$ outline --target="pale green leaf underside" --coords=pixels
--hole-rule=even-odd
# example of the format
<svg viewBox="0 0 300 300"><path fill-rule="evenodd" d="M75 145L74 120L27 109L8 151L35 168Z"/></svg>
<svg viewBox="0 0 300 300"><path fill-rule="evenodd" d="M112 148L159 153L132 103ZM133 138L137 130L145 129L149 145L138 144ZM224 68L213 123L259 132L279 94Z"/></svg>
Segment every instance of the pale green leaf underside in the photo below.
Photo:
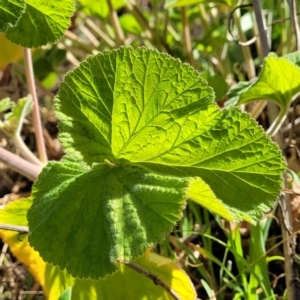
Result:
<svg viewBox="0 0 300 300"><path fill-rule="evenodd" d="M235 108L220 111L213 99L213 92L192 68L158 52L145 49L122 48L116 51L106 52L90 58L77 69L69 73L62 84L55 104L56 112L60 120L60 139L68 156L74 158L73 162L66 160L60 163L53 163L44 170L34 189L34 204L28 215L31 234L30 241L46 260L66 269L76 276L102 276L115 270L114 262L119 259L129 260L141 253L146 246L158 241L169 232L177 219L185 198L189 198L230 220L255 222L261 217L263 212L269 210L280 190L282 181L281 176L285 166L277 147L252 119ZM130 222L124 217L124 209L129 210ZM153 203L149 209L149 197L155 202L155 214ZM78 266L83 258L87 265ZM100 272L95 266L102 266ZM49 241L49 236L53 236L53 240ZM103 163L108 160L112 163Z"/></svg>
<svg viewBox="0 0 300 300"><path fill-rule="evenodd" d="M25 1L23 0L1 0L0 3L0 32L5 32L9 27L13 27L18 21L22 14L25 10Z"/></svg>
<svg viewBox="0 0 300 300"><path fill-rule="evenodd" d="M300 85L299 81L300 75L300 68L288 59L283 57L278 57L273 52L264 60L263 69L256 83L252 85L249 89L240 95L238 104L245 103L256 100L267 100L275 102L281 109L285 110L289 107L291 102L300 91Z"/></svg>
<svg viewBox="0 0 300 300"><path fill-rule="evenodd" d="M61 38L63 34L70 24L70 19L74 12L74 0L26 0L26 9L19 20L16 26L9 28L6 32L6 37L13 42L29 48L39 47L48 43L54 42Z"/></svg>

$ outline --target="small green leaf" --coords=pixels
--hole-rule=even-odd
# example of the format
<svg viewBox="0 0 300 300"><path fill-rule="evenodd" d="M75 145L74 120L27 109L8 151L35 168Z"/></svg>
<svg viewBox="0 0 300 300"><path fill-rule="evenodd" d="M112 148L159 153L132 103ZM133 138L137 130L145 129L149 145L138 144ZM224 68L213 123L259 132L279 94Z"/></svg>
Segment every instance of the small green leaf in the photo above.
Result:
<svg viewBox="0 0 300 300"><path fill-rule="evenodd" d="M18 21L25 10L25 1L23 0L1 0L0 3L0 16L1 14L0 23L0 32L4 32L10 27L11 27L15 26Z"/></svg>
<svg viewBox="0 0 300 300"><path fill-rule="evenodd" d="M238 104L246 103L255 100L267 100L275 102L282 110L286 110L290 105L291 101L300 93L300 68L287 59L282 57L278 57L273 52L264 60L263 69L256 83L255 83L245 92L241 94Z"/></svg>
<svg viewBox="0 0 300 300"><path fill-rule="evenodd" d="M75 276L97 278L115 271L117 261L128 261L141 254L147 247L163 238L171 229L180 216L180 212L187 197L232 221L247 220L254 223L270 208L281 188L285 165L278 148L250 116L235 108L220 110L214 101L212 90L194 69L164 54L142 48L134 50L124 47L116 51L110 51L89 58L66 76L55 103L56 112L60 120L60 139L67 155L62 162L51 162L42 172L33 189L34 203L28 213L30 232L29 241L45 260L66 269Z"/></svg>
<svg viewBox="0 0 300 300"><path fill-rule="evenodd" d="M15 106L15 102L11 101L11 99L7 97L3 99L0 102L0 113L2 113L6 111L14 108Z"/></svg>
<svg viewBox="0 0 300 300"><path fill-rule="evenodd" d="M9 28L6 32L7 38L13 42L29 48L39 47L48 43L54 42L61 38L63 34L70 24L70 19L74 11L74 0L62 0L58 1L54 0L26 0L26 10L22 15L16 26Z"/></svg>
<svg viewBox="0 0 300 300"><path fill-rule="evenodd" d="M280 128L287 115L287 111L291 103L300 93L300 83L299 79L300 75L300 68L290 60L283 57L277 57L276 54L272 53L264 60L263 68L257 81L253 84L244 92L243 91L239 92L239 99L238 104L247 103L256 100L265 100L275 102L280 108L280 113L270 127L267 132L269 135L274 136Z"/></svg>
<svg viewBox="0 0 300 300"><path fill-rule="evenodd" d="M26 98L19 99L16 106L13 102L7 102L11 100L7 98L5 99L0 102L2 107L0 107L0 112L2 108L6 108L5 110L12 107L12 111L5 114L5 121L0 123L0 129L4 131L7 134L12 137L19 133L25 117L31 112L33 104L31 97L24 97ZM6 101L3 104L2 101Z"/></svg>

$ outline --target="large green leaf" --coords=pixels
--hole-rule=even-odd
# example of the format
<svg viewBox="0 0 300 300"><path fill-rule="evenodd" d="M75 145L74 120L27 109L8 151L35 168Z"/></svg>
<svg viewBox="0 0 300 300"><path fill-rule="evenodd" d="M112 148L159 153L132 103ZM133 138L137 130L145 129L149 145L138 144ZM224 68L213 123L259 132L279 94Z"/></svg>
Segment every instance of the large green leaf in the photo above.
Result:
<svg viewBox="0 0 300 300"><path fill-rule="evenodd" d="M44 260L58 265L62 268L66 268L70 274L81 277L99 278L117 270L116 261L129 261L141 254L153 243L162 239L171 229L180 216L181 209L184 204L185 189L188 181L174 177L166 178L149 172L141 167L126 165L94 164L92 168L81 166L74 162L64 160L60 163L50 163L39 178L34 192L35 198L39 200L28 213L29 224L33 230L30 236L30 241L42 255ZM49 246L49 235L56 237ZM42 237L39 235L41 229L48 233ZM55 195L59 195L59 203ZM55 251L60 247L60 253ZM51 183L45 185L45 181Z"/></svg>
<svg viewBox="0 0 300 300"><path fill-rule="evenodd" d="M164 54L142 48L134 50L125 47L116 51L106 52L90 58L77 69L69 73L61 85L55 108L60 121L60 138L67 155L62 162L53 162L44 169L33 189L34 203L28 214L30 230L30 241L46 260L68 270L75 276L96 278L115 271L117 261L129 261L144 251L147 246L158 241L169 232L179 217L187 197L230 220L255 222L261 217L263 212L269 210L280 190L282 182L281 176L285 166L277 146L264 133L255 121L235 108L222 110L214 103L213 92L194 69Z"/></svg>
<svg viewBox="0 0 300 300"><path fill-rule="evenodd" d="M13 27L18 21L22 14L25 10L25 1L23 0L0 0L0 32L2 32L6 31L9 27Z"/></svg>
<svg viewBox="0 0 300 300"><path fill-rule="evenodd" d="M18 260L24 264L42 287L45 295L50 300L64 299L83 300L89 299L106 300L141 299L169 300L174 298L167 291L160 286L155 285L153 281L128 267L122 264L118 264L118 271L104 280L75 279L65 271L61 271L57 266L46 264L39 255L29 244L27 240L27 235L20 235L16 232L4 230L0 230L0 236L4 242L8 243L10 250ZM192 283L186 273L177 266L175 262L151 252L148 249L146 253L135 260L134 264L150 272L174 291L181 300L190 300L196 298L196 293ZM21 199L11 202L2 209L0 207L0 223L27 226L26 214L33 201L29 198L27 199Z"/></svg>
<svg viewBox="0 0 300 300"><path fill-rule="evenodd" d="M70 24L70 19L74 11L74 0L62 0L58 1L54 0L26 0L26 9L19 20L16 26L9 28L6 32L6 37L13 42L29 48L39 47L48 43L54 42L61 38L63 34Z"/></svg>

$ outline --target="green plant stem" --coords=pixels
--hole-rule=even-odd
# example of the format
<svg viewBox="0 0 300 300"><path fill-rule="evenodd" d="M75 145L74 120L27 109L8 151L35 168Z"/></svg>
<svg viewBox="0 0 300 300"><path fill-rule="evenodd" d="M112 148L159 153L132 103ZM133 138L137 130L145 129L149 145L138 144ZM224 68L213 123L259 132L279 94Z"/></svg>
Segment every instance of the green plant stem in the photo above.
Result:
<svg viewBox="0 0 300 300"><path fill-rule="evenodd" d="M284 110L282 109L279 114L274 121L267 131L267 135L268 134L272 137L276 135L281 127L283 122L286 120L287 114L287 110ZM276 106L276 112L275 112L277 115L277 110L278 110Z"/></svg>
<svg viewBox="0 0 300 300"><path fill-rule="evenodd" d="M0 230L6 230L19 232L21 234L28 234L29 232L29 228L26 226L20 226L16 225L4 224L0 223Z"/></svg>
<svg viewBox="0 0 300 300"><path fill-rule="evenodd" d="M211 286L214 291L217 289L217 284L215 276L215 274L212 261L209 260L207 261L208 265L209 271L211 275ZM213 249L212 240L209 238L205 238L203 235L202 239L204 246L206 243L205 249L209 251L211 253L213 253ZM204 209L203 213L204 217L204 224L210 224L209 215L209 214L208 210ZM211 227L207 225L206 234L210 236L211 234Z"/></svg>
<svg viewBox="0 0 300 300"><path fill-rule="evenodd" d="M289 242L290 239L295 237L296 235L300 233L300 230L294 232L289 236L284 237L277 243L273 246L271 247L264 253L258 257L247 266L238 274L232 279L224 285L217 291L216 292L216 296L218 295L228 287L230 287L232 283L238 279L243 274L247 272L253 268L261 259L263 259L269 255L282 244Z"/></svg>
<svg viewBox="0 0 300 300"><path fill-rule="evenodd" d="M128 262L123 264L127 265L126 266L141 274L145 276L149 279L152 280L155 285L159 285L160 286L170 294L172 298L176 300L180 300L180 299L176 294L169 286L162 281L155 275L150 272L131 262Z"/></svg>
<svg viewBox="0 0 300 300"><path fill-rule="evenodd" d="M266 256L265 255L265 259L260 259L251 272L249 282L248 288L248 292L249 298L253 299L257 299L257 295L252 291L255 290L260 286L261 286L264 292L267 299L275 299L275 296L273 292L268 274L268 268ZM266 251L265 246L265 242L263 238L263 231L262 227L260 223L256 225L250 225L250 246L249 252L250 260L252 261L259 257L263 256Z"/></svg>
<svg viewBox="0 0 300 300"><path fill-rule="evenodd" d="M39 109L39 104L36 91L34 76L32 60L31 54L31 50L28 48L24 48L24 56L27 79L27 80L29 91L32 97L34 105L33 106L33 120L35 132L37 147L39 158L42 163L45 164L47 163L47 157L45 145L44 140L43 131L40 114Z"/></svg>
<svg viewBox="0 0 300 300"><path fill-rule="evenodd" d="M85 18L85 20L87 27L88 27L98 35L100 39L110 47L112 48L116 47L116 46L115 42L100 29L91 19L87 18Z"/></svg>
<svg viewBox="0 0 300 300"><path fill-rule="evenodd" d="M227 236L228 242L228 247L234 256L236 264L237 264L238 271L241 272L244 270L247 265L244 260L244 250L242 244L242 240L241 235L239 230L240 230L239 226L235 227L237 228L231 229L227 234L225 228L223 228L224 232ZM245 290L247 290L248 286L247 275L245 274L241 274L241 282Z"/></svg>
<svg viewBox="0 0 300 300"><path fill-rule="evenodd" d="M17 148L21 151L21 155L25 158L30 162L42 167L43 163L33 154L23 141L21 137L21 131L24 120L26 115L26 110L27 112L30 108L32 104L32 100L30 96L29 94L23 108L22 113L19 120L18 126L13 134L12 134L4 129L3 130L6 134L13 138L14 143Z"/></svg>
<svg viewBox="0 0 300 300"><path fill-rule="evenodd" d="M8 166L15 171L23 175L33 181L35 181L40 173L42 169L41 166L38 166L29 162L14 154L1 147L0 148L0 161Z"/></svg>
<svg viewBox="0 0 300 300"><path fill-rule="evenodd" d="M181 10L182 21L183 27L183 37L185 50L188 60L189 63L197 70L199 70L199 68L193 56L192 49L192 48L189 23L186 10L186 7L182 7Z"/></svg>
<svg viewBox="0 0 300 300"><path fill-rule="evenodd" d="M117 38L118 44L119 46L124 45L125 45L125 40L123 31L119 22L119 20L116 12L113 7L112 2L111 0L106 0L107 4L109 8L109 12L112 24L115 30Z"/></svg>

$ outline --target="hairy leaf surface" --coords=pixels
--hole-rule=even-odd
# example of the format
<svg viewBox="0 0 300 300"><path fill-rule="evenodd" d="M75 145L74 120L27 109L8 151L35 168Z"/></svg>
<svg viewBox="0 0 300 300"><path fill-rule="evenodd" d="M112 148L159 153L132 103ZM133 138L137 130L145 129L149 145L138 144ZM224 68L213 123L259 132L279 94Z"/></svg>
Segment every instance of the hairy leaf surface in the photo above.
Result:
<svg viewBox="0 0 300 300"><path fill-rule="evenodd" d="M75 276L98 278L114 271L116 261L128 261L140 254L152 243L157 242L167 234L178 219L187 197L231 221L247 220L253 223L259 219L264 211L268 211L279 192L282 182L281 175L285 166L277 147L250 116L235 108L220 110L214 102L213 92L194 69L164 54L142 48L134 50L125 47L116 51L106 52L90 58L77 69L69 73L62 84L55 105L57 114L60 119L60 139L67 154L64 161L51 163L43 171L33 190L34 203L28 214L30 230L30 241L46 261L59 265Z"/></svg>
<svg viewBox="0 0 300 300"><path fill-rule="evenodd" d="M184 203L185 189L188 181L175 177L165 177L157 175L137 166L123 165L93 164L92 168L87 169L75 162L70 162L65 159L59 163L50 163L45 169L37 182L38 190L34 190L35 198L41 200L28 213L30 225L33 230L30 237L30 242L42 253L44 260L58 265L62 268L67 268L68 272L79 277L99 278L117 270L116 261L129 261L141 254L153 243L162 239L171 229L180 216L180 212ZM42 230L48 234L43 237L38 233ZM55 237L49 246L49 235ZM60 248L60 253L55 252L56 248ZM60 195L58 199L55 195ZM89 265L88 270L85 265Z"/></svg>

